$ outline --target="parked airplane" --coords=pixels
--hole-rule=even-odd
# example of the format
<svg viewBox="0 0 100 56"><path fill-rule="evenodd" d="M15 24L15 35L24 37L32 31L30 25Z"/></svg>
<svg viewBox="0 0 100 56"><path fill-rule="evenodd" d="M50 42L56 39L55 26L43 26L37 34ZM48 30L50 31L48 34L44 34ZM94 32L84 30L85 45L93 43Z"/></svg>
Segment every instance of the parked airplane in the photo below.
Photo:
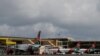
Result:
<svg viewBox="0 0 100 56"><path fill-rule="evenodd" d="M41 31L39 31L37 35L36 40L37 40L36 43L28 44L18 44L11 46L11 48L18 51L25 52L27 51L29 47L32 47L33 50L39 49L40 45L41 47L40 40Z"/></svg>
<svg viewBox="0 0 100 56"><path fill-rule="evenodd" d="M80 46L80 42L79 41L76 45L76 48L74 48L72 54L84 54L88 53L88 48L80 48L81 44Z"/></svg>
<svg viewBox="0 0 100 56"><path fill-rule="evenodd" d="M99 50L94 48L96 47L95 43L94 42L88 50L89 55L90 54L92 54L96 51L94 50Z"/></svg>

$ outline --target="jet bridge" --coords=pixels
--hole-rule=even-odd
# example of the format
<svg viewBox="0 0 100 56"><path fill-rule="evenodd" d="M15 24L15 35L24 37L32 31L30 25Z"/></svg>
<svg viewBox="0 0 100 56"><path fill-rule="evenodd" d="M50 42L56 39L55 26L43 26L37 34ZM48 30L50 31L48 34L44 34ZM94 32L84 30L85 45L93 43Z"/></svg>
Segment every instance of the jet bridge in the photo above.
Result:
<svg viewBox="0 0 100 56"><path fill-rule="evenodd" d="M17 43L12 41L8 38L0 38L0 44L3 45L15 45Z"/></svg>

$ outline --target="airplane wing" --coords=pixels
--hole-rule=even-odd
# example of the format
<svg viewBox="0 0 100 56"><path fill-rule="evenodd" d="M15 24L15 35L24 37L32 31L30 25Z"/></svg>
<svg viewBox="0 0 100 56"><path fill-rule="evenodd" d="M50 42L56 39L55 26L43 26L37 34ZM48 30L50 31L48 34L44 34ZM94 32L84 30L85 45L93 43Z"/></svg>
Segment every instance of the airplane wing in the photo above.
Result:
<svg viewBox="0 0 100 56"><path fill-rule="evenodd" d="M33 51L34 50L40 47L42 45L35 44L33 45L32 46Z"/></svg>
<svg viewBox="0 0 100 56"><path fill-rule="evenodd" d="M17 49L21 50L26 51L29 46L28 44L20 44L18 45L14 45L10 47L16 49Z"/></svg>
<svg viewBox="0 0 100 56"><path fill-rule="evenodd" d="M88 49L81 49L78 51L83 52L87 50Z"/></svg>

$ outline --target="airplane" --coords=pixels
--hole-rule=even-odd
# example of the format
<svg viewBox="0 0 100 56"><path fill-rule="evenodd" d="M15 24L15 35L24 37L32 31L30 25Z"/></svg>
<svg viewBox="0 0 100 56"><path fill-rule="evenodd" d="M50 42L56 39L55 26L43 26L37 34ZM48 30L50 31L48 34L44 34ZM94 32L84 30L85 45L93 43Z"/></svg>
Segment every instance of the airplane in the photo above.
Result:
<svg viewBox="0 0 100 56"><path fill-rule="evenodd" d="M86 48L80 48L81 44L80 46L80 42L77 42L76 46L77 47L73 48L72 54L85 54L86 53L88 49Z"/></svg>
<svg viewBox="0 0 100 56"><path fill-rule="evenodd" d="M16 44L16 45L13 45L9 47L12 48L13 50L17 50L17 52L22 52L22 53L27 52L27 51L29 47L32 47L33 50L39 49L41 45L40 43L40 35L41 35L41 31L39 31L36 38L37 41L34 43L32 42L32 44ZM31 41L32 41L32 40ZM21 54L21 53L20 53Z"/></svg>
<svg viewBox="0 0 100 56"><path fill-rule="evenodd" d="M95 54L93 53L95 52L100 49L95 49L96 46L94 42L89 49L88 48L87 53L91 54Z"/></svg>

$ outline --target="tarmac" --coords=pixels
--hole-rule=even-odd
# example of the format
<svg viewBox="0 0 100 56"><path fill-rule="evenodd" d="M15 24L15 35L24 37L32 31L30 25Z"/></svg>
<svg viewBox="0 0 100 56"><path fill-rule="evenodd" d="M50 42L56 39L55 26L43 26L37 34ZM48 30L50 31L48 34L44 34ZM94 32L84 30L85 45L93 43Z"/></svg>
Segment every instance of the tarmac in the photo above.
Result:
<svg viewBox="0 0 100 56"><path fill-rule="evenodd" d="M73 54L75 55L69 54L65 55L0 55L1 56L100 56L100 54L87 54L79 55Z"/></svg>

